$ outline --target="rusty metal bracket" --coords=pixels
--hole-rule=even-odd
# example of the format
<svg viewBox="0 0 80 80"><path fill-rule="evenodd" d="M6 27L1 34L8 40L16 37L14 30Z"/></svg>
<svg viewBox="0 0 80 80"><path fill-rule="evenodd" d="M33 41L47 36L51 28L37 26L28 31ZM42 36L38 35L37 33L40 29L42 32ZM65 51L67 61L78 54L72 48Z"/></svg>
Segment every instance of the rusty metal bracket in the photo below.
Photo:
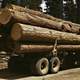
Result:
<svg viewBox="0 0 80 80"><path fill-rule="evenodd" d="M57 39L56 39L53 47L52 54L53 56L57 56Z"/></svg>
<svg viewBox="0 0 80 80"><path fill-rule="evenodd" d="M54 42L53 49L51 53L52 53L52 56L57 56L57 44L58 38L56 38ZM53 36L51 31L50 30L50 35Z"/></svg>

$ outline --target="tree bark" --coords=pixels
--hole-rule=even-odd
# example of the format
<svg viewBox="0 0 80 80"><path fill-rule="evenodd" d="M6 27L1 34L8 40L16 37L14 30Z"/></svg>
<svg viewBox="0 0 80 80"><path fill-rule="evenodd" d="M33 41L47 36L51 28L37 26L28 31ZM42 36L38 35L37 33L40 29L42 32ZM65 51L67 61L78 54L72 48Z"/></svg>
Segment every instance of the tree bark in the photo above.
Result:
<svg viewBox="0 0 80 80"><path fill-rule="evenodd" d="M43 54L50 53L51 53L54 47L53 45L18 45L20 46L16 47L15 52L18 53L27 53L25 54L30 53L28 54L33 53L31 54L35 53L38 54L38 53L42 54L45 53ZM56 48L58 52L59 55L59 51L79 51L80 49L80 45L57 45Z"/></svg>
<svg viewBox="0 0 80 80"><path fill-rule="evenodd" d="M62 23L58 23L54 21L43 18L42 18L38 16L27 13L23 12L21 12L9 9L6 9L2 10L0 17L0 22L1 24L5 24L9 23L12 18L12 21L17 22L26 23L24 24L29 24L33 25L40 26L47 28L55 29L60 30L62 30Z"/></svg>
<svg viewBox="0 0 80 80"><path fill-rule="evenodd" d="M58 43L61 44L80 44L80 35L78 35L70 33L58 31L44 28L34 26L21 24L19 23L15 23L17 24L14 24L12 29L11 32L11 36L13 40L21 40L26 41L37 42L41 42L39 43L43 42L50 43L54 43L54 42L57 38Z"/></svg>
<svg viewBox="0 0 80 80"><path fill-rule="evenodd" d="M21 45L17 47L15 51L15 52L20 53L44 53L44 54L52 51L53 47L52 45Z"/></svg>
<svg viewBox="0 0 80 80"><path fill-rule="evenodd" d="M27 24L34 25L46 28L55 29L56 30L68 32L74 33L78 34L76 33L80 33L80 28L78 27L72 27L71 25L67 24L63 24L63 22L60 22L54 21L50 19L43 17L42 17L38 15L37 16L37 12L35 15L28 12L23 11L25 10L21 11L13 9L9 9L5 8L6 9L3 9L0 15L0 23L2 24L6 24L10 22L12 18L13 23L18 22L24 23Z"/></svg>
<svg viewBox="0 0 80 80"><path fill-rule="evenodd" d="M80 33L80 25L75 23L73 23L69 21L67 21L57 18L54 17L43 13L38 11L30 10L32 9L25 8L18 6L14 5L11 5L7 6L7 8L15 10L20 12L24 12L30 14L35 15L39 17L45 18L50 20L55 21L59 23L63 23L62 24L64 27L63 26L64 30L65 30L69 32L78 33Z"/></svg>
<svg viewBox="0 0 80 80"><path fill-rule="evenodd" d="M80 51L80 45L58 45L57 48L58 51Z"/></svg>
<svg viewBox="0 0 80 80"><path fill-rule="evenodd" d="M47 15L41 12L30 9L26 7L26 8L20 6L14 5L8 5L7 7L8 9L12 9L20 12L23 12L31 14L36 15L40 17L45 17L43 18L49 19L55 21L57 19L49 15ZM60 20L59 19L59 21L60 21Z"/></svg>

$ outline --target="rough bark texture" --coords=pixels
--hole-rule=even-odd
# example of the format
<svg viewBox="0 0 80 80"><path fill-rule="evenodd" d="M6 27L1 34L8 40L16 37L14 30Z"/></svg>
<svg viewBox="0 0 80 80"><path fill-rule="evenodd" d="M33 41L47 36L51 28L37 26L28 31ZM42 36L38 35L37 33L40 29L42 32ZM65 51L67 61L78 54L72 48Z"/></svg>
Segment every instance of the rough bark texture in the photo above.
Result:
<svg viewBox="0 0 80 80"><path fill-rule="evenodd" d="M55 21L59 22L63 22L68 24L72 24L71 25L80 27L80 25L75 23L73 23L69 21L67 21L57 18L54 17L43 13L38 11L35 11L26 7L26 8L21 7L16 5L8 5L7 8L17 10L15 11L25 12L36 15L42 17Z"/></svg>
<svg viewBox="0 0 80 80"><path fill-rule="evenodd" d="M63 30L64 28L64 32L65 31L76 33L80 33L80 27L79 29L80 25L79 24L73 23L69 21L65 21L61 19L56 18L51 16L37 11L31 10L27 8L25 8L18 6L13 5L9 5L8 7L7 5L7 8L15 10L21 12L29 13L30 14L35 15L39 17L40 17L54 21L56 21L58 23L62 23L61 27L62 25L63 27L62 32Z"/></svg>
<svg viewBox="0 0 80 80"><path fill-rule="evenodd" d="M52 51L53 47L52 45L21 45L17 47L15 51L18 53L44 53L44 54Z"/></svg>
<svg viewBox="0 0 80 80"><path fill-rule="evenodd" d="M19 54L20 53L30 54L31 52L31 54L34 53L41 53L39 54L43 53L41 54L45 53L43 54L50 53L51 53L54 48L54 46L52 45L19 45L15 50L15 52ZM80 45L57 45L56 48L58 51L79 51L80 49ZM59 55L59 52L58 53Z"/></svg>
<svg viewBox="0 0 80 80"><path fill-rule="evenodd" d="M80 45L58 45L57 48L59 51L80 51Z"/></svg>
<svg viewBox="0 0 80 80"><path fill-rule="evenodd" d="M8 5L7 8L15 10L20 12L24 12L28 13L42 17L55 21L57 19L49 15L47 15L43 13L38 11L30 10L30 9L26 7L27 8L20 7L22 6L12 5ZM60 21L60 20L61 19L57 20Z"/></svg>
<svg viewBox="0 0 80 80"><path fill-rule="evenodd" d="M38 42L42 43L40 42L54 43L54 42L57 38L58 43L63 44L80 44L80 35L72 34L73 33L62 32L54 30L48 29L43 28L34 26L21 24L19 23L15 23L17 24L14 24L12 29L11 32L11 36L13 40L22 40L26 41L24 40L28 41L28 40L33 42L33 41Z"/></svg>
<svg viewBox="0 0 80 80"><path fill-rule="evenodd" d="M79 34L80 32L80 28L79 27L75 27L71 24L65 23L65 25L63 21L59 21L53 20L54 17L47 15L37 11L31 10L26 8L25 10L25 8L12 5L12 6L6 8L1 11L0 18L0 23L2 24L6 24L10 22L12 18L13 23L16 22L21 22L22 23L34 25L46 28L55 29L56 30L68 32Z"/></svg>
<svg viewBox="0 0 80 80"><path fill-rule="evenodd" d="M62 30L62 23L61 23L54 21L44 18L40 17L36 15L28 14L30 13L21 12L13 10L8 9L4 9L3 11L2 9L2 12L0 16L0 22L1 24L5 24L9 23L12 18L13 20L13 21L17 22L21 22L22 23L34 25L41 26L47 28L55 29L60 30Z"/></svg>

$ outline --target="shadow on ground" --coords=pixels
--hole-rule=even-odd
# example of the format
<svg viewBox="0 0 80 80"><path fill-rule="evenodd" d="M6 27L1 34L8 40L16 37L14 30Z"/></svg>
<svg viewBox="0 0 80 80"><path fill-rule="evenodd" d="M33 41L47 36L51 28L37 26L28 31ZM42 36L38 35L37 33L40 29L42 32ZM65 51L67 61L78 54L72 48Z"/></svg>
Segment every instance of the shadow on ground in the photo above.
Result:
<svg viewBox="0 0 80 80"><path fill-rule="evenodd" d="M23 73L19 72L21 73L18 72L14 73L16 72L11 72L7 69L4 69L0 70L0 78L3 79L9 80L13 80L26 77L33 76L27 73Z"/></svg>
<svg viewBox="0 0 80 80"><path fill-rule="evenodd" d="M0 70L0 80L2 79L9 80L13 80L23 78L27 77L25 78L29 77L33 77L31 76L36 77L36 76L34 76L30 74L29 73L24 71L25 72L19 72L21 71L17 72L12 72L8 70L10 69L7 68L5 69ZM62 71L62 73L67 70L68 69L60 71L60 74ZM76 69L78 68L73 68ZM37 78L38 77L40 76L37 76ZM53 76L54 75L55 75L54 73ZM57 75L57 72L56 74ZM76 73L75 72L75 74L76 74ZM50 75L50 74L49 73L49 75ZM54 76L54 77L55 77L56 76Z"/></svg>

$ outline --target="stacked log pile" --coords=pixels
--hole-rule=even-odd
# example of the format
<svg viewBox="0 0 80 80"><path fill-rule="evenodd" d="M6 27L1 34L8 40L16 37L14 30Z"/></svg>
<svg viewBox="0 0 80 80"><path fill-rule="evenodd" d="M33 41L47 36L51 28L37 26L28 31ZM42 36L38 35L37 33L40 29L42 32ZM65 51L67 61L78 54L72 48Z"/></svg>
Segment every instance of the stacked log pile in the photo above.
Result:
<svg viewBox="0 0 80 80"><path fill-rule="evenodd" d="M5 25L11 21L11 19L13 23L16 22L16 23L19 22L25 24L35 25L38 26L46 28L55 29L56 30L68 32L74 33L78 34L76 33L80 33L80 27L78 27L79 26L76 24L74 25L77 25L77 26L76 28L73 24L70 24L70 22L68 23L64 21L57 21L51 16L44 14L40 12L31 10L26 8L19 7L17 6L12 5L10 6L9 6L1 10L0 19L0 24ZM5 14L6 12L6 16Z"/></svg>
<svg viewBox="0 0 80 80"><path fill-rule="evenodd" d="M0 30L3 35L1 36L7 36L3 39L7 39L5 38L8 37L11 39L12 43L16 43L13 45L17 44L17 42L21 45L17 47L18 52L31 52L29 51L34 52L36 48L37 49L36 52L38 51L42 51L45 50L43 51L49 50L49 51L53 49L53 46L51 45L54 45L56 38L58 43L59 44L58 49L60 48L61 49L63 48L71 50L75 48L79 49L80 47L80 25L78 24L73 23L68 21L66 21L52 17L52 16L45 14L42 13L37 11L31 10L27 8L22 7L14 5L9 5L4 8L0 10L0 29L2 30ZM25 42L25 44L19 43L21 42ZM27 41L29 45L26 44ZM33 44L37 44L38 45L33 45ZM64 46L67 45L67 47ZM44 45L39 45L42 44ZM11 46L13 46L12 44ZM48 45L45 45L46 44ZM23 46L24 45L26 46ZM29 49L31 50L28 50Z"/></svg>

